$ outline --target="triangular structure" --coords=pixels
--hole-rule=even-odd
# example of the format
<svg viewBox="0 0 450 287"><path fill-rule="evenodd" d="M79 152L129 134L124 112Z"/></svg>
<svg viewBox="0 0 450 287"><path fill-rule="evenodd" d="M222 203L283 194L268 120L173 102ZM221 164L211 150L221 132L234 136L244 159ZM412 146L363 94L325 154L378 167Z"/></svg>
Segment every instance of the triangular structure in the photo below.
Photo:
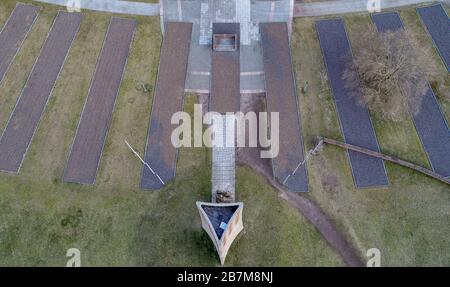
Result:
<svg viewBox="0 0 450 287"><path fill-rule="evenodd" d="M236 203L218 203L196 202L199 211L203 229L205 230L213 242L219 256L221 264L223 265L228 251L232 243L236 237L243 229L242 217L243 203L240 202Z"/></svg>

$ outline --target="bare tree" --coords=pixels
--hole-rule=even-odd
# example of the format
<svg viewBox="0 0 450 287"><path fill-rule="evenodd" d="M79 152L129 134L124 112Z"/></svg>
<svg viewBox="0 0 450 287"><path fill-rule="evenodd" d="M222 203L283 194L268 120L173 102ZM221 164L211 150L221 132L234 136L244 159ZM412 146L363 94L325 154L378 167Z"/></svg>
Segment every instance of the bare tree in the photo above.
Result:
<svg viewBox="0 0 450 287"><path fill-rule="evenodd" d="M353 41L354 61L349 61L343 77L348 88L354 90L358 85L362 88L363 96L358 98L359 103L367 106L373 111L385 118L397 121L401 121L407 117L408 113L417 114L420 110L423 98L429 86L425 74L438 83L445 83L433 58L432 51L419 43L413 35L406 31L390 31L378 34L369 28L360 30Z"/></svg>

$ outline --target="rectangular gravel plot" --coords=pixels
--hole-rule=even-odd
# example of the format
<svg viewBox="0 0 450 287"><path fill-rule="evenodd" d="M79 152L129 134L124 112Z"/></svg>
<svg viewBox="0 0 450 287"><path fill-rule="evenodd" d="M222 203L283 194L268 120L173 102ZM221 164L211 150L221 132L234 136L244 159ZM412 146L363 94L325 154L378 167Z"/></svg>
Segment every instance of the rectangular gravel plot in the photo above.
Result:
<svg viewBox="0 0 450 287"><path fill-rule="evenodd" d="M211 111L218 112L224 114L228 112L235 112L239 111L240 105L240 56L239 43L235 51L212 51L211 96ZM213 34L233 34L237 35L236 42L239 42L240 27L238 23L213 23Z"/></svg>
<svg viewBox="0 0 450 287"><path fill-rule="evenodd" d="M9 67L20 48L28 33L31 29L35 21L40 10L40 8L32 5L18 3L0 33L0 83L1 83Z"/></svg>
<svg viewBox="0 0 450 287"><path fill-rule="evenodd" d="M332 19L330 20L321 20L316 22L316 27L325 63L327 68L329 80L336 105L342 131L346 142L379 152L379 148L368 110L367 108L360 105L352 94L361 96L361 90L352 91L346 86L342 76L346 68L346 65L353 62L351 51L343 20L341 19ZM383 161L360 153L350 151L348 152L355 184L357 188L365 188L383 186L389 185Z"/></svg>
<svg viewBox="0 0 450 287"><path fill-rule="evenodd" d="M297 101L296 89L292 67L292 62L286 23L262 23L260 27L266 90L267 108L268 112L279 112L279 154L272 161L274 175L277 180L286 185L291 191L304 192L308 191L308 183L307 178L306 165L300 166L292 176L292 174L296 168L304 159L304 155Z"/></svg>
<svg viewBox="0 0 450 287"><path fill-rule="evenodd" d="M413 116L413 120L418 133L433 170L437 173L446 177L450 175L450 133L448 125L434 94L430 86L424 97L421 109L417 115ZM391 30L403 29L403 24L399 15L394 12L389 13L372 14L372 20L375 24L379 32Z"/></svg>
<svg viewBox="0 0 450 287"><path fill-rule="evenodd" d="M171 118L174 113L182 110L182 105L184 93L189 51L191 39L192 23L172 22L168 22L166 28L162 47L157 81L154 95L149 129L145 155L144 159L160 177L164 183L172 179L175 175L176 166L177 150L171 143L171 135L174 127L171 123ZM145 165L142 170L141 185L141 189L147 189L154 190L162 188L164 185Z"/></svg>
<svg viewBox="0 0 450 287"><path fill-rule="evenodd" d="M211 111L219 112L223 114L227 112L236 112L239 110L240 100L240 72L239 51L235 52L213 52L212 61L211 97Z"/></svg>
<svg viewBox="0 0 450 287"><path fill-rule="evenodd" d="M85 184L94 184L100 160L112 115L116 99L121 83L131 44L136 24L136 20L116 18L112 18L102 48L81 117L63 178L64 181Z"/></svg>
<svg viewBox="0 0 450 287"><path fill-rule="evenodd" d="M446 67L448 72L450 72L450 20L443 7L442 4L436 4L431 6L425 7L420 7L416 9L421 18L423 23L435 44L436 47Z"/></svg>
<svg viewBox="0 0 450 287"><path fill-rule="evenodd" d="M39 56L31 72L24 88L18 100L0 140L0 170L8 172L18 172L32 138L52 91L70 48L79 28L83 16L78 13L59 12L50 31Z"/></svg>

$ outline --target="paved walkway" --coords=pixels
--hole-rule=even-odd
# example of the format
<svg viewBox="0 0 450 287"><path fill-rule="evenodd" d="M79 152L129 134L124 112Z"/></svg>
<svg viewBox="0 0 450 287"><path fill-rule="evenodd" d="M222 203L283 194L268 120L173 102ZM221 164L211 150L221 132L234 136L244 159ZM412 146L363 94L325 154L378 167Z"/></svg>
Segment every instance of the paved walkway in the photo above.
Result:
<svg viewBox="0 0 450 287"><path fill-rule="evenodd" d="M337 0L333 1L329 1L309 3L296 3L294 9L294 17L322 16L326 15L341 14L356 12L361 12L368 11L367 6L368 0ZM385 9L410 5L429 2L434 2L429 0L381 0L381 9ZM449 2L449 0L443 0L440 2Z"/></svg>
<svg viewBox="0 0 450 287"><path fill-rule="evenodd" d="M294 7L294 17L322 16L325 15L340 14L367 11L367 0L335 0L333 1L329 1L309 3L296 3ZM86 9L114 13L129 14L151 16L160 16L160 5L157 3L147 3L113 0L79 0L82 9ZM434 2L426 0L381 0L381 8L384 9L417 4L421 3ZM35 1L51 4L67 6L68 1L72 3L78 0L35 0ZM443 0L439 1L450 5L450 0Z"/></svg>
<svg viewBox="0 0 450 287"><path fill-rule="evenodd" d="M160 13L159 4L155 3L146 3L125 1L113 0L36 0L34 1L64 6L67 6L67 3L71 3L80 2L80 9L86 9L113 13L128 14L140 15L149 16L159 16Z"/></svg>

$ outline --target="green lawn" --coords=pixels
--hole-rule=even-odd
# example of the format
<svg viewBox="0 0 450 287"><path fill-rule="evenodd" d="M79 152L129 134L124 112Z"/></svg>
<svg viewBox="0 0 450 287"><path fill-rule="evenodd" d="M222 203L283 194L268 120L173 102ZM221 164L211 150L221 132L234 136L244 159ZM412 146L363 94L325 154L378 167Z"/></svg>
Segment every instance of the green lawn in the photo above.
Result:
<svg viewBox="0 0 450 287"><path fill-rule="evenodd" d="M159 18L137 17L138 25L107 139L95 186L85 186L63 183L61 179L89 85L111 15L86 11L84 20L29 149L19 176L0 172L0 266L64 266L67 260L65 254L68 248L80 248L82 266L125 266L220 265L208 236L202 231L195 201L210 200L210 161L208 149L180 149L176 179L159 192L144 192L138 189L141 166L122 143L125 138L142 153L145 146L153 93L143 93L136 87L143 82L154 86L159 59L161 40ZM341 259L325 242L320 235L296 210L292 208L260 177L247 168L239 168L237 175L237 197L245 203L244 216L245 229L231 249L226 265L308 266L342 265ZM0 89L0 128L3 129L42 45L59 7L42 4L44 8ZM16 1L0 1L0 27L4 24ZM186 99L186 110L191 112L195 98L190 94Z"/></svg>
<svg viewBox="0 0 450 287"><path fill-rule="evenodd" d="M310 192L308 196L318 203L348 237L364 256L367 249L375 247L380 249L384 266L447 265L450 261L450 224L450 196L449 187L408 169L388 163L386 165L390 183L389 188L377 189L355 190L347 157L344 151L335 147L327 146L321 154L311 160L308 167L310 182ZM307 148L312 148L311 142L315 136L319 135L342 139L335 107L326 78L326 73L314 25L314 18L295 20L292 48L299 91L307 80L310 87L305 94L299 93L303 132ZM372 114L375 129L382 151L425 166L429 165L413 124L411 120L397 123L381 119ZM367 14L345 16L346 27L351 40L356 31L366 26L370 19ZM407 28L419 34L420 30L408 20L418 18L413 8L401 9L401 15ZM445 110L449 110L449 102L441 102ZM423 44L432 45L428 38Z"/></svg>
<svg viewBox="0 0 450 287"><path fill-rule="evenodd" d="M79 247L83 266L212 266L220 265L212 244L201 228L195 200L210 201L210 154L205 148L180 148L177 166L177 177L159 192L144 192L138 189L141 166L122 143L125 138L142 153L144 151L153 93L143 93L136 88L141 82L154 86L158 66L161 41L159 18L137 17L138 25L101 161L96 184L92 186L62 183L61 179L95 65L111 15L85 11L85 18L30 147L19 175L0 174L0 266L64 266L67 260L65 254L68 248ZM450 195L448 187L417 173L388 163L387 168L391 186L383 189L355 190L346 153L340 149L329 146L308 164L310 192L307 196L317 203L364 256L368 248L377 247L382 251L382 265L447 265L450 260ZM244 203L244 230L230 249L226 265L249 266L343 266L340 258L324 241L318 232L293 208L280 198L264 179L245 166L237 169L237 198ZM342 139L335 107L328 84L313 19L296 19L292 41L292 50L299 89L308 81L307 93L298 92L305 148L311 148L314 137L319 135ZM0 88L0 130L4 128L59 7L38 4L44 8ZM372 116L382 151L428 167L424 151L411 121L395 123ZM412 8L402 8L400 12L407 29L412 29L425 45L432 45ZM349 37L370 20L366 14L345 16ZM16 1L6 0L0 2L0 28L4 24ZM192 113L195 95L186 95L185 110ZM450 103L440 102L449 119ZM433 61L440 61L436 54Z"/></svg>

